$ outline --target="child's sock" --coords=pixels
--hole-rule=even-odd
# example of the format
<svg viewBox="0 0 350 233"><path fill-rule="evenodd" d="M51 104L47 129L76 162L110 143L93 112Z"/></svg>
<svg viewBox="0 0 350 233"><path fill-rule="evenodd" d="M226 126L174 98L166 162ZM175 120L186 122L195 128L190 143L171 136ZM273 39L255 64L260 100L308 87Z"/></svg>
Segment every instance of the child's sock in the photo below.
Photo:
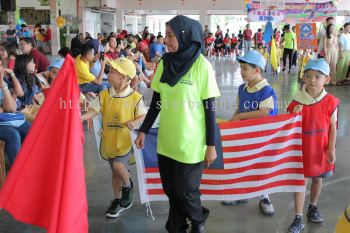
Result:
<svg viewBox="0 0 350 233"><path fill-rule="evenodd" d="M130 188L131 187L131 183L130 179L129 179L127 184L123 184L123 188Z"/></svg>

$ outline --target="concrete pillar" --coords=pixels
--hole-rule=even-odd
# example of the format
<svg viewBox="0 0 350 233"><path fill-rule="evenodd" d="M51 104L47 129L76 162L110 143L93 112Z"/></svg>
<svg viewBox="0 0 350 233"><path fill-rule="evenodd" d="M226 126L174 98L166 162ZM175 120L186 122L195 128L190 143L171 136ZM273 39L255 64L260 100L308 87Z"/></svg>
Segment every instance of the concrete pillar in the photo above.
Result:
<svg viewBox="0 0 350 233"><path fill-rule="evenodd" d="M50 25L52 33L52 37L51 44L52 55L57 55L60 48L60 38L59 29L56 24L56 19L59 15L58 14L58 4L56 0L51 0L50 3Z"/></svg>
<svg viewBox="0 0 350 233"><path fill-rule="evenodd" d="M147 23L147 15L146 14L142 14L141 16L142 20L142 29L143 31L145 27L148 26Z"/></svg>
<svg viewBox="0 0 350 233"><path fill-rule="evenodd" d="M132 34L134 34L134 35L138 33L138 21L137 16L134 16L132 22Z"/></svg>
<svg viewBox="0 0 350 233"><path fill-rule="evenodd" d="M350 16L345 16L345 23L348 22L350 22Z"/></svg>
<svg viewBox="0 0 350 233"><path fill-rule="evenodd" d="M125 22L124 21L124 14L123 10L117 9L115 13L116 27L117 31L119 29L124 29Z"/></svg>
<svg viewBox="0 0 350 233"><path fill-rule="evenodd" d="M86 1L79 1L79 5L77 5L77 16L80 23L79 24L79 33L81 33L85 34L86 29L85 28L85 17L84 2Z"/></svg>
<svg viewBox="0 0 350 233"><path fill-rule="evenodd" d="M207 19L206 24L207 24L210 31L212 30L211 27L211 14L207 14Z"/></svg>
<svg viewBox="0 0 350 233"><path fill-rule="evenodd" d="M208 14L207 16L206 10L200 10L200 14L199 21L203 27L203 29L206 24L207 26L207 20Z"/></svg>

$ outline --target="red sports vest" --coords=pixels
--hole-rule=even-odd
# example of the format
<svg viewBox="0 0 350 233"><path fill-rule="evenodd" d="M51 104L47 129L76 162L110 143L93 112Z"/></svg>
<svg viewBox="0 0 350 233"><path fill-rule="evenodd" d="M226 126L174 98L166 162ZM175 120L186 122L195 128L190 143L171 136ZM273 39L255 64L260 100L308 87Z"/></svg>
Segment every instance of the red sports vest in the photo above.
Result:
<svg viewBox="0 0 350 233"><path fill-rule="evenodd" d="M304 170L305 177L314 177L319 176L327 172L334 170L334 164L329 164L327 160L328 140L331 118L332 114L337 108L339 104L339 100L335 97L329 94L327 94L322 100L317 103L309 105L303 105L302 116L302 146ZM288 112L293 112L294 106L301 104L294 100L293 100L288 107Z"/></svg>

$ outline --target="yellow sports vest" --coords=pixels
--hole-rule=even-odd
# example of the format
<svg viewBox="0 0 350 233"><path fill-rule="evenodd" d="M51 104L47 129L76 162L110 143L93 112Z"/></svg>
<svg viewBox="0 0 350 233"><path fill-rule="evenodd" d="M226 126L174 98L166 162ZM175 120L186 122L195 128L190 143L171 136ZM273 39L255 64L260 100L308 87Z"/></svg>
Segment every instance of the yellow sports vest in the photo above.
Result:
<svg viewBox="0 0 350 233"><path fill-rule="evenodd" d="M136 106L142 98L142 95L139 93L134 91L125 97L114 97L110 96L108 88L100 93L100 99L102 119L102 133L100 145L100 155L106 160L120 156L123 156L130 152L132 146L131 141L129 129L126 125L127 122L135 119Z"/></svg>

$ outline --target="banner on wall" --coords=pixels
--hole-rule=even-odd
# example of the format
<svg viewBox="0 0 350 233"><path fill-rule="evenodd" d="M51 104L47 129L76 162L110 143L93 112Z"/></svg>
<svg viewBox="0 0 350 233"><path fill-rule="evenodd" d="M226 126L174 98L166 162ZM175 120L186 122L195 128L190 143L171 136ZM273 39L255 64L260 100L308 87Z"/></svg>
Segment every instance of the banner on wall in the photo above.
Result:
<svg viewBox="0 0 350 233"><path fill-rule="evenodd" d="M49 6L49 0L38 0L41 6Z"/></svg>
<svg viewBox="0 0 350 233"><path fill-rule="evenodd" d="M248 11L248 20L252 22L265 22L269 21L274 22L299 23L303 23L318 22L324 21L326 18L331 16L335 17L337 10L336 3L335 1L331 1L323 3L299 3L285 2L285 9L281 10L271 10L270 15L269 14L269 9L261 9L260 5L260 1L252 1L252 2Z"/></svg>
<svg viewBox="0 0 350 233"><path fill-rule="evenodd" d="M308 49L312 50L317 49L316 27L316 23L303 23L301 24L296 24L296 25L297 45L298 49L304 49L302 50Z"/></svg>

